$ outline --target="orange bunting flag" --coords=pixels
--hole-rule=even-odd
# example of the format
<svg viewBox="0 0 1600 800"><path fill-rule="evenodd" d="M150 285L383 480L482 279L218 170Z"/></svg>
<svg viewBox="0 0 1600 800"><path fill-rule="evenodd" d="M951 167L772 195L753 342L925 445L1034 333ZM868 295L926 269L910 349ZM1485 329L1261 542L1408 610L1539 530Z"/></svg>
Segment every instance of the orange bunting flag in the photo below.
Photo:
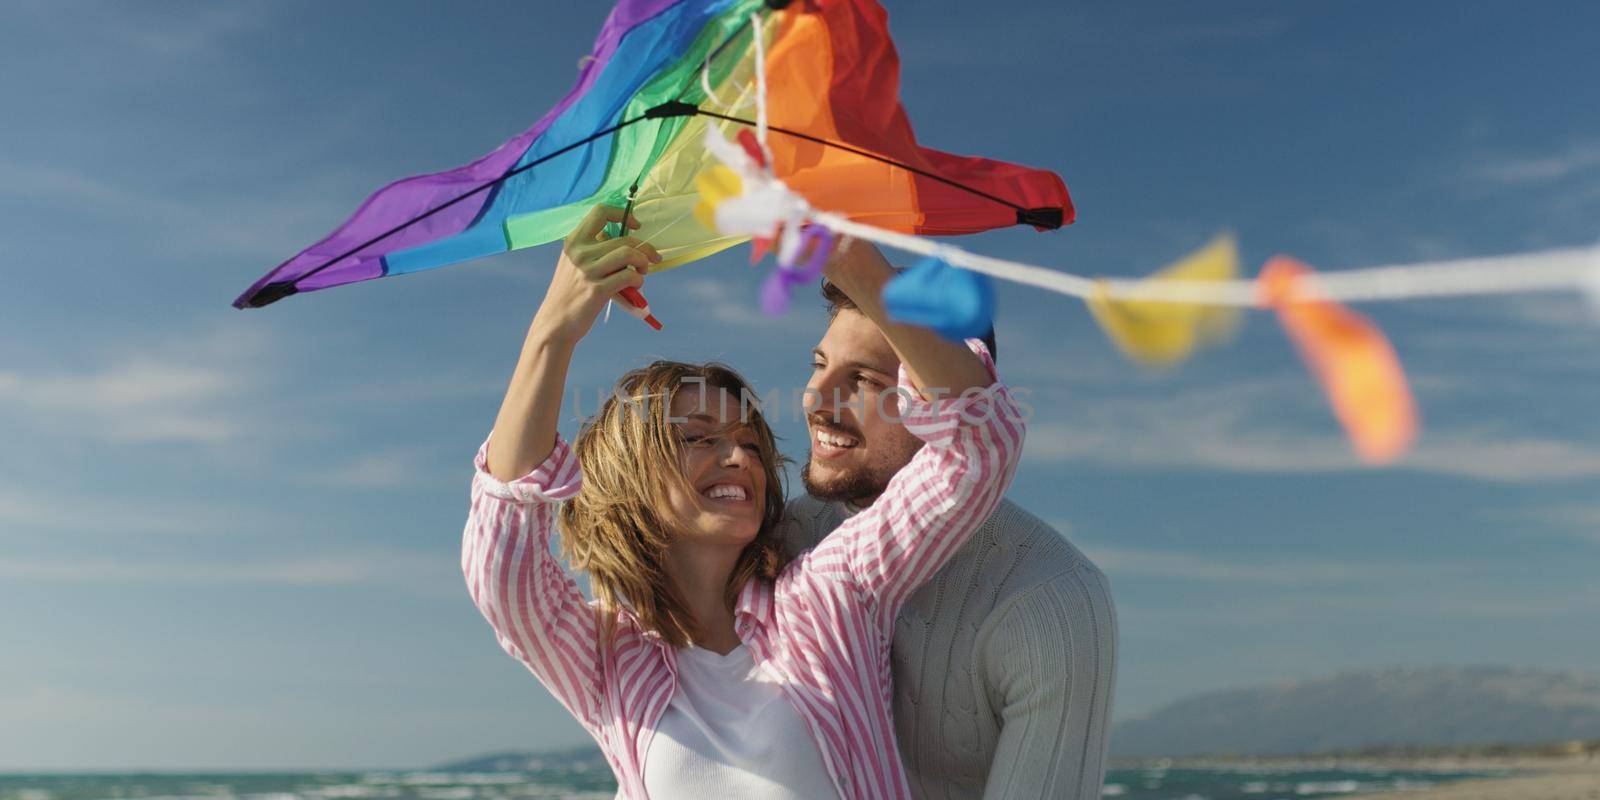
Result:
<svg viewBox="0 0 1600 800"><path fill-rule="evenodd" d="M1313 270L1288 256L1276 256L1265 265L1257 281L1265 303L1277 312L1279 319L1328 397L1334 413L1346 430L1361 458L1370 464L1389 463L1408 450L1416 436L1418 424L1414 402L1397 355L1383 333L1366 318L1337 303L1309 296L1303 283Z"/></svg>

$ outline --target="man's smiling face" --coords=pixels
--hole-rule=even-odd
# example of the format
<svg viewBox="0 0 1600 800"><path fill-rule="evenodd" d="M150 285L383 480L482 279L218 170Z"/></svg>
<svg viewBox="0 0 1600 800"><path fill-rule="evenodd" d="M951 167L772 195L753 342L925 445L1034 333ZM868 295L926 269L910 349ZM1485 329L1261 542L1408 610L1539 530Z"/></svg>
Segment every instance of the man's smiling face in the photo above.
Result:
<svg viewBox="0 0 1600 800"><path fill-rule="evenodd" d="M900 361L885 337L871 320L854 309L840 309L813 353L813 369L806 393L806 415L811 451L801 476L809 494L823 500L841 500L858 505L870 505L884 490L894 475L910 461L923 443L901 424L899 400L895 392Z"/></svg>

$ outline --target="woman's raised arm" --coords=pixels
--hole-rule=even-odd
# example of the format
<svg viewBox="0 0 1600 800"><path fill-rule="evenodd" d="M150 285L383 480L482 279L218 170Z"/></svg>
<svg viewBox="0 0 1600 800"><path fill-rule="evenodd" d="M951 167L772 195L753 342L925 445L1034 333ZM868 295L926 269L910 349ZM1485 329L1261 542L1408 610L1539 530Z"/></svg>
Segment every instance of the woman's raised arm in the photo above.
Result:
<svg viewBox="0 0 1600 800"><path fill-rule="evenodd" d="M547 458L554 448L567 370L578 341L589 331L605 302L621 289L642 286L644 272L662 259L653 247L631 236L602 239L606 223L624 221L622 209L596 205L567 238L547 293L531 324L509 386L496 419L487 455L490 475L503 482L525 475ZM639 223L629 218L627 227L636 228Z"/></svg>
<svg viewBox="0 0 1600 800"><path fill-rule="evenodd" d="M597 618L573 579L550 553L550 537L555 528L555 505L579 492L583 478L575 456L556 432L567 369L577 342L588 331L605 300L625 286L639 286L647 266L660 260L654 249L629 237L601 241L604 224L622 220L622 210L597 206L568 238L546 296L532 324L493 430L475 457L470 509L463 536L461 563L471 599L495 631L501 647L528 667L586 728L596 732L600 724Z"/></svg>

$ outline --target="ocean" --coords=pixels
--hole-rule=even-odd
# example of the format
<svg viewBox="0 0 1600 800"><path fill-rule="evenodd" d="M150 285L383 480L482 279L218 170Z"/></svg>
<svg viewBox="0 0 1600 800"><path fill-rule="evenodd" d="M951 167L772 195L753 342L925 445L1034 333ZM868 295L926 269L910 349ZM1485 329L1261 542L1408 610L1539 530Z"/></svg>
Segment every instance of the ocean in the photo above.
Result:
<svg viewBox="0 0 1600 800"><path fill-rule="evenodd" d="M0 774L0 800L366 800L519 800L523 798L558 798L576 800L610 800L616 787L607 769L576 762L532 771L469 773L457 772L177 773ZM1348 797L1372 792L1421 788L1442 782L1480 776L1487 773L1450 773L1389 770L1227 768L1193 769L1154 768L1109 770L1103 796L1120 800L1309 800L1326 797Z"/></svg>

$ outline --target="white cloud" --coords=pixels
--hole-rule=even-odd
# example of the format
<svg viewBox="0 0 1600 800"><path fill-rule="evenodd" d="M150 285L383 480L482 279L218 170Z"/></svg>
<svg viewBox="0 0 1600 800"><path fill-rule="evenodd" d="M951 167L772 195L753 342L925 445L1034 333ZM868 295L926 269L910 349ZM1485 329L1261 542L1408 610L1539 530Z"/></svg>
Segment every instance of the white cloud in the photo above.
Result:
<svg viewBox="0 0 1600 800"><path fill-rule="evenodd" d="M1262 552L1225 552L1112 544L1075 537L1073 543L1116 583L1126 578L1153 579L1169 587L1174 582L1207 585L1215 588L1186 588L1181 596L1145 591L1137 595L1125 587L1118 594L1119 615L1125 609L1154 628L1185 627L1193 617L1222 626L1282 622L1331 610L1391 611L1400 608L1436 613L1497 617L1569 612L1581 608L1584 599L1572 597L1559 583L1529 593L1526 586L1506 581L1504 558L1437 557L1405 559L1385 557L1363 559L1342 555L1290 555ZM1072 524L1055 519L1052 526L1062 531L1072 530ZM1203 595L1207 602L1196 606L1193 601ZM1499 589L1487 593L1483 587L1492 584ZM1153 599L1161 596L1176 598L1167 602Z"/></svg>
<svg viewBox="0 0 1600 800"><path fill-rule="evenodd" d="M1590 141L1571 144L1562 151L1552 154L1508 158L1479 168L1479 176L1495 182L1509 184L1535 184L1550 183L1600 166L1600 141Z"/></svg>
<svg viewBox="0 0 1600 800"><path fill-rule="evenodd" d="M238 438L244 427L243 415L233 404L254 385L254 378L238 367L263 343L257 334L227 329L204 336L106 354L101 364L77 370L54 368L0 371L0 406L16 417L94 439L131 444L159 443L222 444Z"/></svg>
<svg viewBox="0 0 1600 800"><path fill-rule="evenodd" d="M138 199L125 190L101 178L81 171L46 165L0 160L0 193L13 198L26 199L36 203L42 200L57 200L87 204L130 205ZM158 203L163 201L159 198L147 198Z"/></svg>
<svg viewBox="0 0 1600 800"><path fill-rule="evenodd" d="M8 12L24 14L41 30L56 36L72 34L75 38L131 48L168 60L186 60L196 56L220 55L230 38L265 27L277 9L272 3L244 2L161 7L133 7L114 2L79 3L73 13L57 3L32 1L8 3Z"/></svg>
<svg viewBox="0 0 1600 800"><path fill-rule="evenodd" d="M231 38L266 27L275 6L268 3L229 3L185 7L182 13L154 18L142 13L120 14L120 24L107 26L106 30L119 36L133 46L156 55L174 57L219 53ZM109 3L105 9L117 8L121 4Z"/></svg>
<svg viewBox="0 0 1600 800"><path fill-rule="evenodd" d="M314 650L301 644L284 647L283 667L251 670L239 663L220 673L193 668L183 652L171 652L166 682L145 681L138 674L105 681L71 674L23 675L0 686L0 704L7 724L0 727L0 772L130 772L347 771L357 766L421 765L510 747L567 748L588 740L576 723L534 686L532 703L502 698L527 689L527 675L508 671L503 687L477 687L480 691L462 691L460 674L424 675L412 669L391 669L393 658L367 645L365 671L351 672L341 651ZM475 656L496 667L509 663L491 642ZM478 666L471 652L457 659L470 670ZM206 789L195 785L188 796L201 796Z"/></svg>
<svg viewBox="0 0 1600 800"><path fill-rule="evenodd" d="M18 411L109 440L128 443L179 442L216 444L234 439L239 431L237 423L207 407L240 393L245 383L239 377L192 365L147 360L76 373L60 372L32 373L0 372L0 397Z"/></svg>
<svg viewBox="0 0 1600 800"><path fill-rule="evenodd" d="M1600 448L1589 442L1518 436L1500 436L1484 431L1426 437L1417 450L1397 464L1399 468L1503 482L1533 482L1547 480L1564 480L1600 476Z"/></svg>
<svg viewBox="0 0 1600 800"><path fill-rule="evenodd" d="M1530 512L1508 510L1504 516L1511 517L1533 518L1555 527L1555 534L1564 538L1600 545L1600 504L1558 504L1547 506L1541 506Z"/></svg>
<svg viewBox="0 0 1600 800"><path fill-rule="evenodd" d="M414 475L416 470L416 459L409 454L387 453L361 455L351 462L324 474L318 483L325 485L374 488L388 487L407 482L408 476Z"/></svg>
<svg viewBox="0 0 1600 800"><path fill-rule="evenodd" d="M767 315L757 306L757 298L752 294L746 294L743 282L733 282L707 277L699 277L683 281L673 289L686 296L697 314L718 323L770 330L777 328L793 330L813 329L816 323L800 314L789 313L777 318ZM819 308L823 302L812 286L801 286L792 301L796 304L809 303ZM771 265L761 265L761 270L771 269ZM815 328L817 335L821 334L821 328Z"/></svg>
<svg viewBox="0 0 1600 800"><path fill-rule="evenodd" d="M1386 582L1425 575L1432 576L1482 568L1477 565L1453 565L1385 562L1381 563L1333 560L1326 558L1266 558L1233 555L1223 556L1182 551L1093 545L1084 547L1085 553L1113 579L1122 576L1143 576L1222 584L1297 587L1310 585L1345 586Z"/></svg>
<svg viewBox="0 0 1600 800"><path fill-rule="evenodd" d="M1543 587L1505 584L1492 568L1486 567L1472 574L1429 579L1427 571L1419 570L1414 580L1398 580L1385 585L1296 589L1289 587L1264 597L1258 593L1241 597L1192 592L1164 604L1141 598L1118 597L1117 608L1122 631L1156 636L1210 627L1232 629L1242 628L1287 630L1276 626L1314 626L1328 620L1347 620L1356 615L1416 622L1437 618L1469 620L1487 625L1507 622L1520 624L1532 619L1587 615L1600 605L1600 590L1566 583Z"/></svg>
<svg viewBox="0 0 1600 800"><path fill-rule="evenodd" d="M85 485L72 492L45 491L37 489L21 490L14 485L0 489L0 528L9 533L38 529L72 533L149 534L195 535L234 530L238 522L238 511L204 506L185 501L180 512L172 503L162 504L143 497L129 499L107 495L105 487Z"/></svg>
<svg viewBox="0 0 1600 800"><path fill-rule="evenodd" d="M1033 464L1091 463L1127 467L1221 468L1243 472L1311 473L1368 469L1355 455L1308 377L1240 381L1232 385L1183 389L1159 396L1153 389L1139 394L1089 398L1065 407L1066 420L1034 423L1030 428L1024 459ZM1600 477L1600 443L1508 433L1484 427L1425 431L1415 449L1389 468L1513 483Z"/></svg>
<svg viewBox="0 0 1600 800"><path fill-rule="evenodd" d="M1188 635L1196 628L1269 629L1361 615L1380 615L1414 621L1432 618L1471 619L1485 622L1583 614L1600 605L1600 589L1567 577L1532 583L1508 573L1505 558L1462 559L1448 556L1362 560L1336 556L1264 556L1236 553L1219 554L1165 549L1078 544L1116 585L1126 577L1161 583L1166 589L1133 591L1124 583L1116 597L1124 633L1138 631L1141 637Z"/></svg>
<svg viewBox="0 0 1600 800"><path fill-rule="evenodd" d="M174 258L192 259L197 251L209 258L234 257L267 261L284 257L285 234L319 228L349 212L332 199L350 193L354 179L338 167L313 171L301 180L256 184L250 193L209 196L166 191L159 184L137 183L129 177L67 167L0 160L0 196L20 199L30 206L68 211L75 216L87 215L107 221L106 236L128 235L129 240L111 239L110 244L158 253L171 253ZM196 172L202 171L210 162L204 153L185 153ZM219 202L227 204L228 214L218 214ZM173 229L186 231L182 237L171 236ZM203 218L205 225L193 224Z"/></svg>
<svg viewBox="0 0 1600 800"><path fill-rule="evenodd" d="M1030 431L1027 460L1046 463L1086 462L1119 466L1217 468L1246 472L1310 473L1370 469L1353 454L1349 442L1337 436L1290 430L1250 430L1246 419L1213 411L1175 417L1145 416L1123 404L1111 424L1052 424L1036 426ZM1487 433L1426 435L1416 449L1388 468L1513 483L1600 477L1600 449L1591 444L1532 437L1502 437ZM1337 430L1330 417L1328 430Z"/></svg>
<svg viewBox="0 0 1600 800"><path fill-rule="evenodd" d="M8 557L0 560L0 576L8 580L60 583L65 582L191 584L219 585L250 584L317 586L380 584L410 587L447 586L454 590L459 579L459 566L451 557L440 558L429 554L384 551L367 553L337 554L308 558L256 560L246 557L212 562L136 560L123 556L112 559L101 557Z"/></svg>
<svg viewBox="0 0 1600 800"><path fill-rule="evenodd" d="M406 447L402 448L387 448L355 455L346 461L330 468L297 473L296 477L311 486L340 488L379 489L437 485L455 478L465 481L467 465L458 460L442 461L419 448Z"/></svg>

